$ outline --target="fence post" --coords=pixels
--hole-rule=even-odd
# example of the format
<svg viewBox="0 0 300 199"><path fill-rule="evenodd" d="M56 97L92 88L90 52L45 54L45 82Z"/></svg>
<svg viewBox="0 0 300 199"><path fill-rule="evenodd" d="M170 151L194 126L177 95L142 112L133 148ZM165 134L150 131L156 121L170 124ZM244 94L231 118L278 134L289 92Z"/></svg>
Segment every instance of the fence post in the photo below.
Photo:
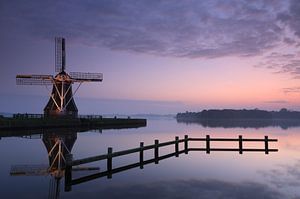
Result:
<svg viewBox="0 0 300 199"><path fill-rule="evenodd" d="M239 135L239 154L242 154L243 152L243 142L242 135Z"/></svg>
<svg viewBox="0 0 300 199"><path fill-rule="evenodd" d="M159 140L155 140L154 156L155 160L155 164L158 164L159 160L158 161L159 153L159 145L158 147L159 143Z"/></svg>
<svg viewBox="0 0 300 199"><path fill-rule="evenodd" d="M264 143L265 141L265 154L269 154L268 140L268 136L265 136Z"/></svg>
<svg viewBox="0 0 300 199"><path fill-rule="evenodd" d="M144 142L140 142L140 169L143 169L144 167L143 162L144 164L144 157L143 150L144 152L143 146L144 148Z"/></svg>
<svg viewBox="0 0 300 199"><path fill-rule="evenodd" d="M111 173L112 169L112 156L113 148L111 147L108 148L107 157L107 169L108 173L107 178L112 178L112 171Z"/></svg>
<svg viewBox="0 0 300 199"><path fill-rule="evenodd" d="M188 135L185 135L184 138L184 146L185 154L188 154Z"/></svg>
<svg viewBox="0 0 300 199"><path fill-rule="evenodd" d="M206 135L206 153L209 154L210 152L210 135Z"/></svg>
<svg viewBox="0 0 300 199"><path fill-rule="evenodd" d="M179 157L179 138L177 135L175 138L175 153L176 155L174 156Z"/></svg>
<svg viewBox="0 0 300 199"><path fill-rule="evenodd" d="M72 184L71 186L72 180L72 165L73 155L71 154L66 154L66 162L65 177L65 192L68 192L72 190Z"/></svg>

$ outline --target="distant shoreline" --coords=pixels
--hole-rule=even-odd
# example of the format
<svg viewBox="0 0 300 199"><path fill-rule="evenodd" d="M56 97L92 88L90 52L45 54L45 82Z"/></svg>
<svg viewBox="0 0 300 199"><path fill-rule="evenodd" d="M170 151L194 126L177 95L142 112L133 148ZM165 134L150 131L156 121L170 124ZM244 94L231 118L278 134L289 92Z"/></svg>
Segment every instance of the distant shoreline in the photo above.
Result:
<svg viewBox="0 0 300 199"><path fill-rule="evenodd" d="M208 110L204 110L200 112L192 112L178 113L176 116L177 119L230 119L299 119L300 121L300 112L298 111L290 111L284 108L279 111L270 111L255 109L249 109L251 110L243 109L238 110L234 109L219 109L221 110L214 109Z"/></svg>
<svg viewBox="0 0 300 199"><path fill-rule="evenodd" d="M222 110L204 110L200 112L193 112L177 113L176 118L177 122L189 124L190 123L196 123L201 125L205 127L214 127L233 128L237 127L244 128L262 128L271 126L276 127L281 127L282 129L286 129L290 127L296 127L300 126L300 112L296 111L289 111L286 109L282 109L279 111L269 111L254 109L250 110L242 109L244 110L224 109Z"/></svg>

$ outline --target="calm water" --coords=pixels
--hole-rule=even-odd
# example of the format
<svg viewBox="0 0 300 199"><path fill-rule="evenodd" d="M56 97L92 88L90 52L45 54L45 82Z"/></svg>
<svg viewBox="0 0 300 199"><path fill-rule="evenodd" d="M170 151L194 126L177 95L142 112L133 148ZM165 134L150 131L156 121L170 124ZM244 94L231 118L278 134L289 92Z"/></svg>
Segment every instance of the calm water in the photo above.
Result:
<svg viewBox="0 0 300 199"><path fill-rule="evenodd" d="M72 191L64 192L64 178L60 183L60 198L168 198L300 198L300 163L299 150L300 128L292 128L284 129L277 127L270 127L257 129L253 128L206 128L196 124L177 123L175 119L168 120L148 120L148 126L144 128L113 130L105 130L101 133L97 132L91 132L77 133L77 138L72 150L73 155L75 159L107 153L107 147L113 147L114 151L123 150L138 147L142 140L146 145L152 144L156 138L161 142L173 140L175 136L183 137L186 133L190 137L204 137L207 133L212 137L236 137L240 135L249 138L262 138L265 134L272 138L277 138L280 142L271 144L271 148L278 148L280 152L267 154L261 153L245 153L241 155L236 152L212 152L208 154L201 152L189 152L189 154L181 154L178 158L174 157L161 161L157 164L145 165L144 169L137 168L115 174L109 180L105 177L97 179L77 185L72 186ZM0 198L48 198L51 194L53 179L50 175L29 176L10 176L11 165L49 165L47 151L43 142L40 138L34 139L15 137L3 137L0 141L0 155L1 159L0 170ZM138 161L138 154L117 158L112 161L114 166L130 164ZM95 171L79 171L73 173L73 178L89 174ZM105 169L107 162L96 162L84 166L96 166ZM173 152L174 146L163 148L162 153ZM145 153L145 157L151 157L153 152ZM248 147L263 147L263 145L255 146L253 144ZM237 143L229 143L234 148Z"/></svg>

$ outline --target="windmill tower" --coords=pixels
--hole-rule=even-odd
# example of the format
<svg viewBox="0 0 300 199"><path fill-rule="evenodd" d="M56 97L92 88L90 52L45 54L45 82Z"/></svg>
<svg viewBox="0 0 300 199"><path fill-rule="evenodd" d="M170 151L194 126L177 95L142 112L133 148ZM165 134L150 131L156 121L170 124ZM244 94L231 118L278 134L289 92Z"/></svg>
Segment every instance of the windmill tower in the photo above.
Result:
<svg viewBox="0 0 300 199"><path fill-rule="evenodd" d="M69 74L65 71L66 67L66 54L65 39L61 37L57 37L55 40L55 72L59 72L55 76L49 75L16 75L16 81L17 85L44 85L50 92L50 99L44 109L44 116L62 116L77 117L78 113L77 107L73 98L82 83L87 82L100 82L104 79L102 73L92 73L74 72L70 72ZM77 87L73 93L72 89L72 84L78 83ZM50 91L49 87L52 85L52 90Z"/></svg>

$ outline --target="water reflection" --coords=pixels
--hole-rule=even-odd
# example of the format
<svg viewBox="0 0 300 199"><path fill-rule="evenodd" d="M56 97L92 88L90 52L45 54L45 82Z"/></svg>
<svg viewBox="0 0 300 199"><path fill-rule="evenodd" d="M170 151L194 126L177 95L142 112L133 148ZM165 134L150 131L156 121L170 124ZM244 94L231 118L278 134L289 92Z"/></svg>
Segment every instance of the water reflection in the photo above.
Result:
<svg viewBox="0 0 300 199"><path fill-rule="evenodd" d="M154 145L150 145L144 146L143 142L140 143L140 147L114 152L110 146L108 149L108 153L76 160L71 160L67 161L67 165L65 174L65 183L66 191L70 191L73 185L75 185L90 181L99 178L107 176L107 178L112 178L112 175L116 173L124 172L131 169L139 167L143 169L145 165L153 163L158 164L160 160L168 159L172 157L179 157L180 154L187 154L191 151L196 151L200 152L206 151L207 154L209 154L213 151L220 151L227 152L231 151L235 152L239 152L239 154L243 154L244 151L249 152L264 152L265 154L269 154L269 152L276 152L279 150L275 149L269 148L269 142L277 142L277 139L270 139L266 135L264 139L255 139L243 138L241 134L238 138L212 138L208 135L204 138L190 138L186 134L182 140L177 135L174 140L161 143L159 140L155 140ZM72 177L72 166L80 165L103 160L107 162L106 170L93 174L74 179ZM138 153L139 157L139 161L131 164L126 164L125 166L113 167L113 160L117 157L125 156L131 154L135 154ZM246 148L243 146L245 142L249 142L256 143L262 142L265 144L264 148ZM160 151L162 147L170 146L174 147L172 151L162 155L159 151ZM224 145L230 143L231 148L225 147L211 147L212 142L216 143L217 142L221 143ZM205 147L190 147L191 142L195 142L199 143L203 142L206 144ZM152 150L154 156L150 158L144 159L144 152ZM238 147L232 147L236 145L235 141L238 143ZM183 149L179 150L181 144L183 145Z"/></svg>
<svg viewBox="0 0 300 199"><path fill-rule="evenodd" d="M300 125L300 120L296 120L290 119L291 120L279 119L249 119L210 119L204 120L206 119L200 120L193 120L181 118L177 118L177 122L179 123L192 124L198 124L204 127L217 128L215 127L230 128L254 128L259 129L257 128L274 127L279 127L283 129L287 129L293 127L299 127Z"/></svg>
<svg viewBox="0 0 300 199"><path fill-rule="evenodd" d="M69 130L60 130L60 133L48 131L46 131L42 134L33 136L36 138L40 137L45 146L47 150L49 163L48 165L12 165L11 169L10 174L14 176L14 175L21 176L19 175L29 176L34 175L32 176L39 175L49 175L51 176L49 185L49 189L48 198L59 198L60 190L60 182L64 175L66 163L66 156L71 153L72 149L77 138L77 132ZM29 137L28 135L24 138L31 138L31 134Z"/></svg>
<svg viewBox="0 0 300 199"><path fill-rule="evenodd" d="M257 171L261 174L268 179L269 183L270 183L276 186L274 187L281 188L294 187L296 188L300 186L300 160L296 160L293 164L282 164L276 165L276 167L271 170L267 171Z"/></svg>
<svg viewBox="0 0 300 199"><path fill-rule="evenodd" d="M292 128L288 130L283 130L279 128L253 129L238 129L204 128L199 125L187 125L179 123L175 120L165 121L149 121L149 126L143 129L109 130L102 133L91 132L85 133L77 133L77 138L71 152L74 154L74 159L78 159L105 153L110 145L116 151L137 147L140 141L144 141L146 145L153 144L155 139L162 141L168 141L179 135L181 139L186 133L191 137L205 137L206 132L213 137L220 137L237 138L239 134L246 138L263 138L264 135L268 135L272 138L279 138L279 142L272 146L280 149L279 153L272 154L267 156L262 153L247 153L240 155L236 152L212 152L209 156L202 152L192 152L187 155L180 155L178 159L174 157L164 161L160 161L159 165L149 164L142 170L137 168L113 175L112 179L101 178L74 186L71 192L65 192L63 187L65 178L60 179L60 198L67 198L175 198L179 196L183 198L219 198L240 198L298 198L299 194L298 187L288 188L278 188L271 183L268 178L256 171L260 170L266 172L276 169L280 172L284 172L283 167L279 166L285 164L291 166L295 165L293 159L299 157L298 143L299 137L299 128ZM1 182L5 182L4 187L0 192L1 198L46 198L48 194L50 174L48 177L8 177L9 169L12 164L34 163L38 164L45 162L50 167L46 149L42 140L43 133L39 139L31 140L15 138L3 138L0 143L0 157L6 160L2 164ZM122 166L126 163L135 163L139 155L117 159L113 162L113 166ZM75 177L80 177L88 173L92 174L99 171L82 171L73 173ZM106 161L85 166L98 166L102 172L106 167ZM296 182L283 177L281 182L291 183ZM10 156L6 155L5 150L12 146L15 150L10 150ZM166 149L164 154L175 149L171 147ZM189 190L185 197L180 194ZM238 197L233 194L248 194ZM228 193L231 188L234 193ZM291 195L290 189L295 189ZM153 156L152 151L149 156ZM192 148L196 146L191 144Z"/></svg>
<svg viewBox="0 0 300 199"><path fill-rule="evenodd" d="M71 151L75 142L77 138L77 133L75 132L67 132L60 134L55 133L51 133L43 134L43 142L47 149L49 161L49 166L48 170L53 177L52 179L52 183L50 183L49 192L49 197L47 198L57 198L59 197L60 187L60 181L63 176L64 176L64 172L66 164L66 155L71 153Z"/></svg>
<svg viewBox="0 0 300 199"><path fill-rule="evenodd" d="M65 191L71 191L72 185L79 184L106 176L109 178L115 173L123 172L138 167L143 169L145 165L153 163L157 164L162 160L173 157L177 157L181 154L188 154L189 151L205 151L209 154L207 146L210 150L217 149L215 148L210 148L209 142L214 141L222 141L239 142L243 141L242 137L229 139L227 138L211 138L208 135L204 138L190 138L186 135L183 139L175 138L175 140L161 143L156 139L154 145L145 146L141 144L140 148L132 149L128 149L124 151L112 153L111 157L120 156L120 154L126 155L130 153L139 153L140 158L139 162L125 165L120 167L112 168L111 161L109 166L108 156L103 159L107 159L107 170L84 176L76 179L72 179L72 173L76 170L77 172L81 168L74 168L70 170L66 169L67 159L71 157L72 150L77 138L77 134L76 130L72 131L69 129L64 129L60 133L49 131L43 132L43 134L39 135L47 151L48 159L49 160L47 168L42 169L34 166L35 165L19 166L13 166L11 173L13 175L29 175L31 174L50 175L51 177L49 188L48 198L59 198L60 194L60 183L62 178L65 177ZM159 154L159 147L164 147L172 144L175 151L165 154ZM206 148L189 148L189 142L194 142L199 141L206 143ZM149 158L144 160L143 151L153 149L154 151L154 158ZM192 184L196 184L197 188L197 192L202 190L204 184L200 181L192 181ZM222 184L223 188L226 185L228 189L232 189L231 187L236 185L225 182L217 181L213 183ZM147 185L144 189L143 194L147 194L148 191L153 191L152 189L158 189L159 187L152 186ZM234 151L238 152L241 150L246 150L240 143L239 148L230 148L230 151ZM176 182L172 182L167 186L173 186L176 192L177 188L181 183ZM252 142L253 140L267 142L268 138L264 139L244 139ZM266 152L266 150L272 151L273 149L266 148L264 149L256 149L259 151ZM87 167L82 170L94 170L100 168L92 167L91 168ZM190 186L191 181L185 181L186 186ZM216 148L225 151L229 151L228 148ZM242 183L245 190L251 187L244 187L246 183ZM219 187L212 183L211 186L215 186L215 190ZM181 151L179 143L182 145L183 149ZM269 193L270 190L266 189L265 191ZM252 184L254 189L256 185ZM227 194L227 190L225 190L225 194ZM240 193L233 193L238 195ZM192 185L189 189L193 188ZM151 188L148 190L145 188ZM264 195L259 195L260 197Z"/></svg>
<svg viewBox="0 0 300 199"><path fill-rule="evenodd" d="M66 162L68 158L72 158L72 150L75 143L77 139L77 133L82 132L93 131L102 133L102 129L77 128L60 128L56 129L44 129L30 130L8 131L1 131L1 135L0 139L3 137L20 137L26 139L41 139L47 151L48 161L48 165L40 164L31 164L11 165L10 176L50 176L48 198L54 198L56 199L60 197L60 186L62 178L65 177L66 166ZM90 171L99 170L99 167L73 167L70 172ZM120 129L123 127L107 127L104 129ZM137 128L141 126L134 126L131 128ZM128 128L127 126L122 128Z"/></svg>
<svg viewBox="0 0 300 199"><path fill-rule="evenodd" d="M222 181L214 179L203 179L201 180L188 180L166 181L158 181L146 184L139 184L119 186L110 186L103 189L100 187L96 190L91 198L108 198L114 198L131 199L136 198L151 199L155 198L156 199L195 199L199 198L204 199L213 199L211 198L225 199L281 199L286 197L276 190L266 185L255 182L238 182ZM88 191L84 191L77 193L76 198L84 198L87 194Z"/></svg>

